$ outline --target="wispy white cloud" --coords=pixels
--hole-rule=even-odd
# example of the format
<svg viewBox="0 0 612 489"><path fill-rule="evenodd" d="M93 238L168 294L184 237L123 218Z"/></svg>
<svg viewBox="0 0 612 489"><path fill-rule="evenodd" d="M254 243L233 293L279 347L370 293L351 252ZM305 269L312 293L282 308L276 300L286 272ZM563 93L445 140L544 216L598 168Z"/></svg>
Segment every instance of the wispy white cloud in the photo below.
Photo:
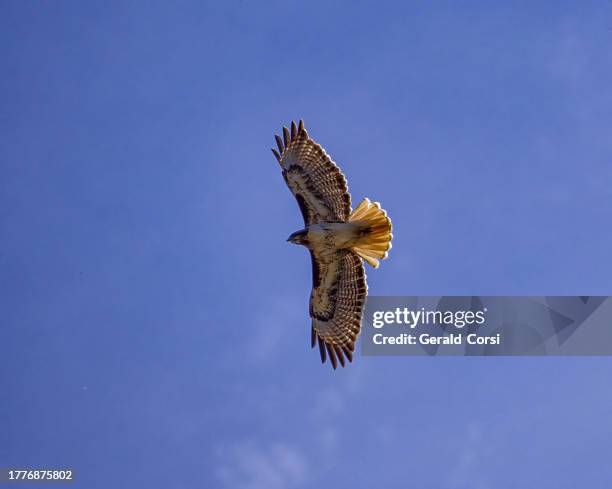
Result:
<svg viewBox="0 0 612 489"><path fill-rule="evenodd" d="M449 489L487 489L491 487L486 476L486 459L489 453L490 449L484 438L484 431L480 423L472 423L467 427L467 431L464 443L457 455L456 463L450 470L446 487Z"/></svg>
<svg viewBox="0 0 612 489"><path fill-rule="evenodd" d="M304 316L308 314L300 300L278 294L275 294L275 298L263 308L256 313L252 326L249 330L249 336L245 344L247 358L254 362L261 362L269 358L275 358L280 349L290 341L301 330L297 327L292 327L299 325L303 327L305 322ZM302 336L306 337L307 330Z"/></svg>
<svg viewBox="0 0 612 489"><path fill-rule="evenodd" d="M216 454L217 460L216 479L225 487L235 489L288 489L301 487L306 483L309 465L308 461L302 450L295 446L284 442L263 443L249 440L219 447Z"/></svg>
<svg viewBox="0 0 612 489"><path fill-rule="evenodd" d="M324 389L316 396L313 408L313 417L321 419L330 419L340 414L344 408L345 402L345 394L337 389L329 387Z"/></svg>
<svg viewBox="0 0 612 489"><path fill-rule="evenodd" d="M593 130L609 120L606 116L609 111L612 98L608 89L608 81L612 71L612 57L609 50L609 28L601 19L591 18L579 21L572 19L561 23L551 35L551 40L543 56L550 74L564 85L566 90L564 100L580 124L588 124L589 130Z"/></svg>
<svg viewBox="0 0 612 489"><path fill-rule="evenodd" d="M353 413L355 397L362 389L364 371L361 363L353 363L348 368L347 375L340 381L335 381L318 391L314 397L311 409L311 416L312 424L315 429L313 433L318 452L326 455L321 462L325 462L329 459L328 455L333 453L339 446L342 440L347 434L344 430L354 430L354 425L347 426L345 422L349 413ZM340 371L337 375L343 375L346 371Z"/></svg>

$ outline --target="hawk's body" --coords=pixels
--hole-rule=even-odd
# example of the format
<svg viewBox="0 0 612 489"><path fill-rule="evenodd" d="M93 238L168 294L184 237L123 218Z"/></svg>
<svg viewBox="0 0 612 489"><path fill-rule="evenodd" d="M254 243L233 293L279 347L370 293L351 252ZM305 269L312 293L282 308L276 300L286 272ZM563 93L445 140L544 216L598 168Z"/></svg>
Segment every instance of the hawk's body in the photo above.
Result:
<svg viewBox="0 0 612 489"><path fill-rule="evenodd" d="M304 219L305 229L292 234L288 240L306 246L310 251L312 261L313 287L310 299L310 315L312 319L312 347L318 341L322 362L328 355L335 369L338 361L344 366L346 356L351 362L356 339L360 331L362 312L367 293L367 287L362 259L377 268L379 259L385 259L391 246L391 222L379 205L364 199L355 210L351 213L351 200L344 175L320 146L310 139L301 120L298 128L293 122L290 131L283 127L283 139L276 136L279 151L272 149L281 166L283 177L297 200Z"/></svg>

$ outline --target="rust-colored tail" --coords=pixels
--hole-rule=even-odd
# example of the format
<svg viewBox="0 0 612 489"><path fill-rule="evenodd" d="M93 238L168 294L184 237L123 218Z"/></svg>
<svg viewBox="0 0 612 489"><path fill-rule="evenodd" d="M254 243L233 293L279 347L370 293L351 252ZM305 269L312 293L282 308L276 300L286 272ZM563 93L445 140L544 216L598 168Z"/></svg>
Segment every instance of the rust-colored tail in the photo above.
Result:
<svg viewBox="0 0 612 489"><path fill-rule="evenodd" d="M391 248L392 232L392 223L385 210L381 209L380 204L365 198L361 202L349 217L349 222L358 222L368 231L351 249L373 267L378 268L380 260L387 258L388 252Z"/></svg>

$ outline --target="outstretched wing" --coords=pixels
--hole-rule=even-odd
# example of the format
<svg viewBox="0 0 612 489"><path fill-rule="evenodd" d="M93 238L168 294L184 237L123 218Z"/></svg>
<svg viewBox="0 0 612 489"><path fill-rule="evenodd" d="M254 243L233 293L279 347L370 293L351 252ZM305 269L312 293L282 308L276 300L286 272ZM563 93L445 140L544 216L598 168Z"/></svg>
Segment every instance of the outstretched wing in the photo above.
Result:
<svg viewBox="0 0 612 489"><path fill-rule="evenodd" d="M354 253L345 249L322 253L311 251L313 271L313 288L310 300L310 315L312 319L312 348L318 342L322 363L329 356L334 370L339 360L341 366L345 365L344 355L351 361L356 339L360 332L362 313L367 293L367 288L365 272L361 259Z"/></svg>
<svg viewBox="0 0 612 489"><path fill-rule="evenodd" d="M278 151L271 149L281 166L283 176L289 188L296 198L304 219L306 226L323 221L346 222L351 212L351 201L346 182L346 178L320 145L310 139L301 120L298 127L293 121L291 125L291 132L283 126L283 138L275 135Z"/></svg>

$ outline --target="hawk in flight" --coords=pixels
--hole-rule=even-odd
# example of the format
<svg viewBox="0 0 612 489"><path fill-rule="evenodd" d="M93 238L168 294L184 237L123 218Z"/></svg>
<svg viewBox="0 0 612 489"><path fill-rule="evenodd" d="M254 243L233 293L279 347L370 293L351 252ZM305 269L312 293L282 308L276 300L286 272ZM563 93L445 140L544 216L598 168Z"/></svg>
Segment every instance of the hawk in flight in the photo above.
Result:
<svg viewBox="0 0 612 489"><path fill-rule="evenodd" d="M322 363L329 357L334 370L340 364L345 367L345 356L351 363L357 337L360 332L362 313L367 293L366 277L362 260L377 269L380 260L385 259L391 246L392 234L392 222L378 202L370 202L366 197L353 211L345 176L320 145L311 140L301 120L298 125L291 123L291 130L283 126L283 137L275 136L278 149L271 149L281 167L284 179L297 201L303 216L305 228L294 233L288 238L289 242L307 247L311 255L313 284L310 300L310 314L312 321L311 341L313 349L318 342Z"/></svg>

